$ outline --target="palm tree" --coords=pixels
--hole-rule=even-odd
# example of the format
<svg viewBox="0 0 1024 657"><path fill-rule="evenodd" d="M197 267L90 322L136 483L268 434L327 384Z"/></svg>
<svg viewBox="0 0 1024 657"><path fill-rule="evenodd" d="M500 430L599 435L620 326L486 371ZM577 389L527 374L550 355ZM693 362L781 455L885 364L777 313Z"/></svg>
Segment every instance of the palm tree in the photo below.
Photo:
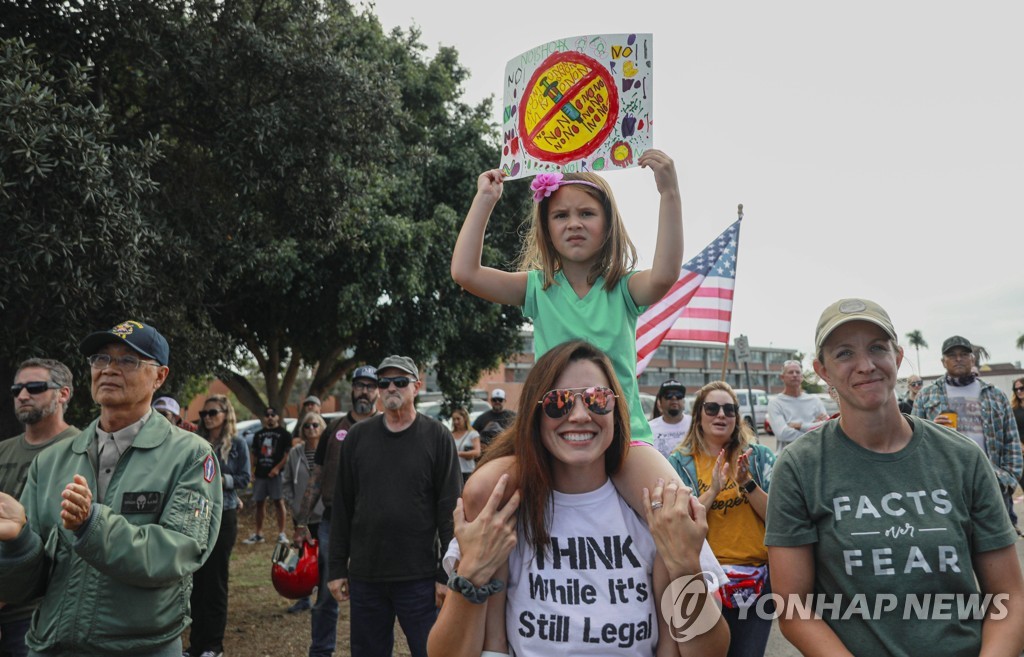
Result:
<svg viewBox="0 0 1024 657"><path fill-rule="evenodd" d="M1016 347L1021 350L1024 350L1024 334L1021 334L1017 339L1016 343Z"/></svg>
<svg viewBox="0 0 1024 657"><path fill-rule="evenodd" d="M928 345L923 336L920 330L915 330L906 334L910 345L915 348L917 356L917 372L921 373L919 349L923 347L927 349Z"/></svg>
<svg viewBox="0 0 1024 657"><path fill-rule="evenodd" d="M980 367L982 360L990 360L991 356L985 347L980 345L975 344L973 347L973 351L975 358L976 364Z"/></svg>

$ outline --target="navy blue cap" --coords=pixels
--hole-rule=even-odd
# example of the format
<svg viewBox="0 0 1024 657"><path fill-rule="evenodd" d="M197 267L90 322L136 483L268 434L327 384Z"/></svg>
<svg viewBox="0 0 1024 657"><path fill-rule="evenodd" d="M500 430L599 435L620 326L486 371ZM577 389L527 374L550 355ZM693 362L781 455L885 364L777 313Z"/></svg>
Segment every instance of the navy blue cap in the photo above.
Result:
<svg viewBox="0 0 1024 657"><path fill-rule="evenodd" d="M87 357L97 353L106 344L122 342L141 355L156 361L161 365L167 366L169 358L169 347L166 340L155 327L133 320L128 320L106 331L95 332L87 336L80 344L80 352Z"/></svg>
<svg viewBox="0 0 1024 657"><path fill-rule="evenodd" d="M369 379L374 381L378 381L377 368L367 365L365 366L357 367L352 374L352 381L361 378Z"/></svg>

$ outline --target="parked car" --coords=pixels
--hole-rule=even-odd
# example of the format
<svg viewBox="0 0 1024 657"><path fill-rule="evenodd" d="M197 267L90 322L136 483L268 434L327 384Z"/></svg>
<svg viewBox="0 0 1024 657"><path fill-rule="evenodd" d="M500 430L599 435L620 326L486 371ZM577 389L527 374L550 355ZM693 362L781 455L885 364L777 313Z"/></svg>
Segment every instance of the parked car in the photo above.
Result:
<svg viewBox="0 0 1024 657"><path fill-rule="evenodd" d="M748 388L739 388L735 390L739 404L741 417L756 433L757 429L765 424L767 420L768 396L764 390L755 388L749 390L753 393L754 404L752 408L748 395Z"/></svg>
<svg viewBox="0 0 1024 657"><path fill-rule="evenodd" d="M417 410L422 413L440 421L451 430L451 422L450 418L441 418L441 414L442 400L432 400L417 404ZM470 423L474 421L485 411L490 410L491 406L488 402L478 398L473 398L469 411Z"/></svg>

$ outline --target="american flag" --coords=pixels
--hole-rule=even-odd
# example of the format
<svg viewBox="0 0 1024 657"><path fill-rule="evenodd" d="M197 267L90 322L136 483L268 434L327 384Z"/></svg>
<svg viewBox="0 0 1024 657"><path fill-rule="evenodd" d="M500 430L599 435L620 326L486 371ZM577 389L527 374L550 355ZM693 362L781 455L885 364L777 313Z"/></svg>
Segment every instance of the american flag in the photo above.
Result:
<svg viewBox="0 0 1024 657"><path fill-rule="evenodd" d="M694 258L684 264L677 281L664 297L645 311L638 320L636 334L637 356L637 376L644 371L661 342L666 339L729 343L730 329L741 218L731 225Z"/></svg>

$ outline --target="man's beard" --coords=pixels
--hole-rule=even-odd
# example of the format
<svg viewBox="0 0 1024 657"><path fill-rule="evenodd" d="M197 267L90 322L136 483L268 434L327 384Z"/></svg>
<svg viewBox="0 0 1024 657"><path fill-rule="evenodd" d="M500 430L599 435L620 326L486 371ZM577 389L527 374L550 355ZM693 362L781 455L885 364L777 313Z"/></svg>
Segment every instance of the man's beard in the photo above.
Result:
<svg viewBox="0 0 1024 657"><path fill-rule="evenodd" d="M57 400L55 396L49 404L41 407L23 407L16 410L16 415L21 423L25 425L33 425L45 418L51 416L56 410Z"/></svg>
<svg viewBox="0 0 1024 657"><path fill-rule="evenodd" d="M666 415L674 418L679 417L682 413L681 409L675 408L670 408L666 410Z"/></svg>
<svg viewBox="0 0 1024 657"><path fill-rule="evenodd" d="M352 399L354 412L359 415L365 415L371 413L374 405L368 398L362 397L357 398L354 395Z"/></svg>

